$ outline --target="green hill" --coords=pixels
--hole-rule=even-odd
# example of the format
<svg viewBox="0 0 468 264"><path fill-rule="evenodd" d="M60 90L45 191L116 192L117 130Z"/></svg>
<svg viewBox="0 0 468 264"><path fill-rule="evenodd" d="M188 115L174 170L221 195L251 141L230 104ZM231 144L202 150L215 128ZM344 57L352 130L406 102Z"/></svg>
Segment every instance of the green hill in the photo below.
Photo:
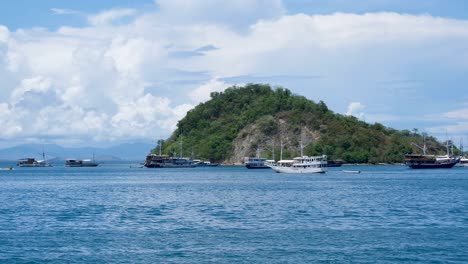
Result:
<svg viewBox="0 0 468 264"><path fill-rule="evenodd" d="M257 84L249 84L244 87L231 87L222 92L211 93L211 100L200 104L188 112L185 118L179 121L176 130L169 139L160 141L152 152L157 153L161 143L163 153L171 155L182 155L205 159L215 162L239 163L247 156L255 156L258 151L262 157L279 159L281 150L284 159L299 156L302 142L304 155L328 155L329 160L340 159L352 163L389 163L402 162L405 153L420 153L418 149L410 144L414 142L422 144L422 136L414 131L404 130L400 131L386 127L379 123L369 124L352 117L334 113L321 100L317 103L302 96L292 94L289 90L282 88L272 89L269 85ZM426 144L430 153L444 153L445 147L432 137L426 137Z"/></svg>

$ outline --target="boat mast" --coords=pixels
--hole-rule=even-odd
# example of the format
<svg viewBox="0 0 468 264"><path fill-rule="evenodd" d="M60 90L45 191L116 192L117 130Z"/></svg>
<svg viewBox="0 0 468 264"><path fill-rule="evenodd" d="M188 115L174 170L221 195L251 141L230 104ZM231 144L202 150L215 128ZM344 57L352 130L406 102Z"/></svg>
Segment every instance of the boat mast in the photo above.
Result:
<svg viewBox="0 0 468 264"><path fill-rule="evenodd" d="M183 140L181 135L180 146L180 157L183 157Z"/></svg>
<svg viewBox="0 0 468 264"><path fill-rule="evenodd" d="M423 155L427 155L426 154L427 149L425 141L425 136L423 133L422 137L423 135L423 147L420 146L414 143L415 142L411 143L411 144L417 147L423 151Z"/></svg>
<svg viewBox="0 0 468 264"><path fill-rule="evenodd" d="M446 145L447 157L451 156L450 155L449 144L448 134L446 130Z"/></svg>
<svg viewBox="0 0 468 264"><path fill-rule="evenodd" d="M272 154L272 159L275 160L275 142L273 138Z"/></svg>
<svg viewBox="0 0 468 264"><path fill-rule="evenodd" d="M280 160L283 160L283 142L281 138L280 143Z"/></svg>
<svg viewBox="0 0 468 264"><path fill-rule="evenodd" d="M160 138L159 143L159 156L163 155L161 154L162 152L162 141Z"/></svg>

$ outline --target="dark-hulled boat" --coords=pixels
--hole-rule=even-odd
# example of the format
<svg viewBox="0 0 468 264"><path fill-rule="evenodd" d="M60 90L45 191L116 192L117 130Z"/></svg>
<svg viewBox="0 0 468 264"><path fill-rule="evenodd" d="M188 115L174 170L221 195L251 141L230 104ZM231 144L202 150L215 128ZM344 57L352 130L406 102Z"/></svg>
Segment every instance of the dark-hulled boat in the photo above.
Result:
<svg viewBox="0 0 468 264"><path fill-rule="evenodd" d="M190 159L191 158L177 157L171 157L167 155L161 155L151 154L146 157L146 160L144 166L148 168L192 168L197 166L199 164Z"/></svg>
<svg viewBox="0 0 468 264"><path fill-rule="evenodd" d="M455 164L459 162L459 158L451 156L447 156L439 157L432 155L411 154L407 154L405 157L405 164L411 168L416 169L424 169L447 168L451 168L455 166Z"/></svg>
<svg viewBox="0 0 468 264"><path fill-rule="evenodd" d="M80 159L66 159L65 162L65 166L68 167L97 167L99 164L94 161L94 158L93 160L87 159L82 160Z"/></svg>

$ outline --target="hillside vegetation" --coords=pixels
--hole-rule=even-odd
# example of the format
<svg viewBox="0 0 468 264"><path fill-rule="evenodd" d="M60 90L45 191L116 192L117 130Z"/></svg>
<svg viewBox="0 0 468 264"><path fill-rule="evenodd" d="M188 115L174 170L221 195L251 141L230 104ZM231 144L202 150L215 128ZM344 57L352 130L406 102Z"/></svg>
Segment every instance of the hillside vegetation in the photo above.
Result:
<svg viewBox="0 0 468 264"><path fill-rule="evenodd" d="M328 155L329 160L340 159L350 163L389 163L402 162L405 153L420 153L419 149L411 145L412 141L422 145L422 137L415 128L413 132L406 130L398 131L378 123L368 124L352 116L346 116L332 112L322 100L317 103L302 96L292 94L289 90L282 88L273 89L269 85L257 84L249 84L244 87L231 87L222 92L211 93L211 100L200 104L188 112L185 118L179 121L176 130L169 139L159 141L153 152L159 153L159 143L163 153L178 156L190 156L216 162L239 163L247 156L256 156L258 152L262 157L279 160L281 151L283 160L300 155L302 145L304 155ZM426 144L430 153L444 153L445 147L432 137L426 137Z"/></svg>

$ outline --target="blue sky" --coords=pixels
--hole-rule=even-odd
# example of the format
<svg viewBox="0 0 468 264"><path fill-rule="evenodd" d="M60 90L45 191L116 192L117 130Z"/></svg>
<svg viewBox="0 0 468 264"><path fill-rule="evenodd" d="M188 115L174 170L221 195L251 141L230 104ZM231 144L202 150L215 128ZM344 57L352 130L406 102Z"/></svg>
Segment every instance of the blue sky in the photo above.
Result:
<svg viewBox="0 0 468 264"><path fill-rule="evenodd" d="M355 116L369 123L378 122L397 129L418 129L445 140L447 135L457 142L463 137L468 142L468 94L465 89L468 78L468 14L468 2L460 0L375 0L363 1L341 0L246 0L224 1L222 7L216 0L135 0L131 1L111 0L91 1L20 0L3 2L0 11L0 109L0 147L29 142L57 143L64 145L110 145L130 141L152 142L170 135L179 119L190 109L209 98L210 92L250 82L259 82L287 88L314 101L323 100L334 112Z"/></svg>

